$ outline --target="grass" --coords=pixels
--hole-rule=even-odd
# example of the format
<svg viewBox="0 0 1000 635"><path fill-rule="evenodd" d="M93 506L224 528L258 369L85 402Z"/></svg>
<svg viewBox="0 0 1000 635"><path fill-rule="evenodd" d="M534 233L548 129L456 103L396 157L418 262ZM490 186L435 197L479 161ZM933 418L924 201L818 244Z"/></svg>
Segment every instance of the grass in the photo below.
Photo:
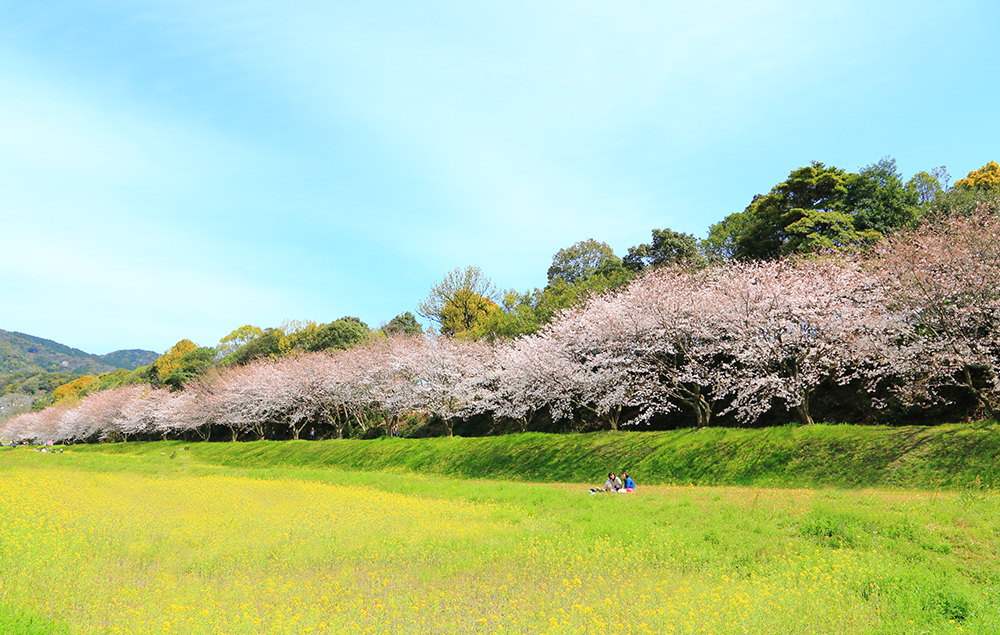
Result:
<svg viewBox="0 0 1000 635"><path fill-rule="evenodd" d="M64 635L69 632L66 624L53 621L49 619L25 612L6 605L0 605L0 633L7 635Z"/></svg>
<svg viewBox="0 0 1000 635"><path fill-rule="evenodd" d="M442 473L451 468L431 460L435 452L478 439L350 443L326 442L188 445L136 444L68 449L65 454L42 454L23 449L0 451L0 628L0 632L31 633L535 633L994 633L1000 631L1000 496L980 478L952 491L806 489L729 486L655 485L641 479L639 495L587 495L583 485L482 480L404 471L356 471L320 452L365 455L405 448ZM579 445L602 443L616 452L642 434L580 437ZM531 435L521 443L572 440Z"/></svg>
<svg viewBox="0 0 1000 635"><path fill-rule="evenodd" d="M556 435L530 434L472 438L395 439L305 442L197 443L186 446L201 461L235 467L304 467L367 471L394 471L465 478L545 482L602 482L608 471L628 470L640 484L688 484L784 487L895 487L933 489L960 489L973 482L1000 487L1000 426L992 422L928 427L868 427L844 425L819 425L756 429L702 428L663 432L635 432ZM173 452L187 444L128 444L85 445L74 451L143 453Z"/></svg>

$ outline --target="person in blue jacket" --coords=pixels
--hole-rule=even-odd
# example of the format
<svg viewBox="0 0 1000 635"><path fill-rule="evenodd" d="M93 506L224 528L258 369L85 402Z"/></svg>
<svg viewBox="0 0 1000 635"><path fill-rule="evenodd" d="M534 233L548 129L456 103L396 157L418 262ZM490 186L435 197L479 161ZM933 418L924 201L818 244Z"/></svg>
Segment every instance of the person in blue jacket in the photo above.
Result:
<svg viewBox="0 0 1000 635"><path fill-rule="evenodd" d="M623 471L621 478L625 491L630 492L635 492L636 487L634 482L628 473Z"/></svg>

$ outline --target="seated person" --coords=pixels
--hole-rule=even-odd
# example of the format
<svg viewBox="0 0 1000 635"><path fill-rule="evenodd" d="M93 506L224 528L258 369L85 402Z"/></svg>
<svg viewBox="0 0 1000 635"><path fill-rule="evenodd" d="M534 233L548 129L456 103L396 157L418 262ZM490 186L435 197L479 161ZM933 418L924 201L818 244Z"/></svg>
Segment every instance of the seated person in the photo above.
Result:
<svg viewBox="0 0 1000 635"><path fill-rule="evenodd" d="M616 492L622 490L624 486L623 485L621 480L617 476L617 475L612 472L608 474L608 479L604 485L605 491L614 491Z"/></svg>
<svg viewBox="0 0 1000 635"><path fill-rule="evenodd" d="M636 487L633 480L627 472L622 472L622 478L624 491L631 493L635 492Z"/></svg>
<svg viewBox="0 0 1000 635"><path fill-rule="evenodd" d="M611 492L616 492L623 487L617 476L613 472L608 474L608 478L602 488L593 488L589 490L590 493Z"/></svg>

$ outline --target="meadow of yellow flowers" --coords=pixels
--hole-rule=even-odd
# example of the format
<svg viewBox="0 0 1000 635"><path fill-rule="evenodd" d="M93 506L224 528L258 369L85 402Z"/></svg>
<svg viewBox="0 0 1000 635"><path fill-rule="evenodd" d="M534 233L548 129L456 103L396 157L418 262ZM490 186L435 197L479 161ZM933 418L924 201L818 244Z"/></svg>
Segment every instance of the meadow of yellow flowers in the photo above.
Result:
<svg viewBox="0 0 1000 635"><path fill-rule="evenodd" d="M582 486L450 481L412 475L273 470L259 473L123 455L98 458L17 450L0 451L0 626L39 622L50 625L35 632L231 634L312 633L699 633L711 634L1000 633L1000 496L981 487L958 493L779 490L691 487L641 487L637 495L588 495Z"/></svg>

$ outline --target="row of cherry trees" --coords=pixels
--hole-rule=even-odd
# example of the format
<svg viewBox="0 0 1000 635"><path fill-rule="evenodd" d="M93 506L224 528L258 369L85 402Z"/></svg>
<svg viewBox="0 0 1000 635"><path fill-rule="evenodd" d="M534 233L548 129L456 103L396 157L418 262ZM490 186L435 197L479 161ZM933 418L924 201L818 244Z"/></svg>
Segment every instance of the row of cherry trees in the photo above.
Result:
<svg viewBox="0 0 1000 635"><path fill-rule="evenodd" d="M815 396L831 386L848 387L876 408L888 404L933 404L967 393L979 404L980 412L992 416L1000 387L997 382L1000 359L1000 245L997 220L990 216L950 219L892 239L865 259L829 258L727 264L696 270L665 268L649 272L618 293L602 295L564 313L537 334L495 344L442 337L390 337L338 352L320 352L226 368L174 392L143 386L128 386L91 394L74 407L53 408L12 418L0 430L0 436L17 440L78 441L163 435L207 438L214 430L227 429L232 438L264 438L276 428L298 439L305 428L318 426L338 436L389 427L412 415L434 416L450 435L456 422L483 414L505 426L527 431L540 420L588 421L612 430L678 411L693 414L693 423L704 427L720 414L747 425L775 408L793 412L802 423L811 423Z"/></svg>

